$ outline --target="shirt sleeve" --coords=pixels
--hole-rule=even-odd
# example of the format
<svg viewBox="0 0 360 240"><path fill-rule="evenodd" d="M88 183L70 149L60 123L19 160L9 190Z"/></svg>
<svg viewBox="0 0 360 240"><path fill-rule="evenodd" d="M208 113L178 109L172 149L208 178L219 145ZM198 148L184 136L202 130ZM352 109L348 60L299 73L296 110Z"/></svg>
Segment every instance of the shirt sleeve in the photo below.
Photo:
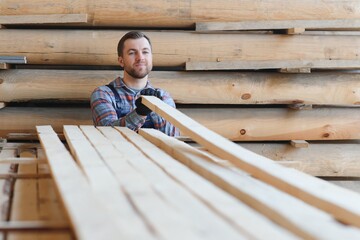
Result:
<svg viewBox="0 0 360 240"><path fill-rule="evenodd" d="M93 92L91 96L90 103L92 112L93 120L95 126L125 126L133 130L136 130L141 127L144 123L145 119L137 114L135 110L131 111L125 116L119 119L117 115L116 111L113 105L113 94L101 88L96 88Z"/></svg>
<svg viewBox="0 0 360 240"><path fill-rule="evenodd" d="M153 120L155 129L157 129L161 131L169 136L179 136L179 130L169 122L164 119L157 114L153 112L152 111L151 116ZM175 102L174 101L170 95L170 94L165 91L161 90L162 91L163 91L162 97L163 95L163 102L175 108L176 108Z"/></svg>

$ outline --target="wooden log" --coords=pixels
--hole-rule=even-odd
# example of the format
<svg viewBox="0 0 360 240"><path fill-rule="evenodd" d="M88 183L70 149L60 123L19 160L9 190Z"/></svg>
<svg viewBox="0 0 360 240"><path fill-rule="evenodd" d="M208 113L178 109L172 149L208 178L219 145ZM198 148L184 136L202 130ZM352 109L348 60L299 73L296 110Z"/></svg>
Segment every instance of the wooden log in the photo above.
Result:
<svg viewBox="0 0 360 240"><path fill-rule="evenodd" d="M206 72L154 71L150 75L150 81L156 87L162 88L168 91L177 103L192 104L305 104L330 105L360 105L360 73L315 73L303 75L299 74L259 73L233 73ZM40 100L55 100L66 101L70 100L83 101L89 101L91 93L97 86L104 85L116 78L121 73L120 71L66 70L14 70L0 71L0 101L6 102Z"/></svg>
<svg viewBox="0 0 360 240"><path fill-rule="evenodd" d="M8 16L0 15L0 24L5 25L10 25L19 24L23 25L34 24L58 24L79 23L87 23L87 14L48 14L44 15L10 15Z"/></svg>
<svg viewBox="0 0 360 240"><path fill-rule="evenodd" d="M359 139L360 135L360 108L321 108L305 111L297 111L279 108L209 108L180 108L179 110L202 124L208 128L231 140L238 141L266 141L279 140L289 141L294 139L301 140L332 140ZM86 108L35 108L7 107L2 110L0 116L0 137L5 137L10 133L33 133L37 124L51 124L58 133L62 133L62 125L91 125L92 121L90 109Z"/></svg>
<svg viewBox="0 0 360 240"><path fill-rule="evenodd" d="M346 223L359 227L360 225L360 208L358 204L360 200L360 196L354 193L332 185L298 171L291 169L287 169L275 164L268 159L240 147L203 126L155 97L143 96L142 103L172 123L187 135L206 148L212 153L224 159L228 160L237 167L247 172L253 176L314 206L330 213L337 219Z"/></svg>
<svg viewBox="0 0 360 240"><path fill-rule="evenodd" d="M360 17L359 8L359 2L355 0L343 0L326 2L319 0L315 0L310 3L297 0L286 2L282 0L268 0L260 2L248 0L230 0L225 2L200 0L196 1L181 1L151 0L138 2L134 2L113 0L108 0L98 4L89 0L79 0L75 2L66 2L59 0L49 2L45 0L29 1L25 3L19 0L13 0L0 3L1 14L5 15L58 14L81 13L88 13L90 24L100 26L122 26L145 27L192 27L195 22L234 22L244 20L281 20L312 19L316 20L321 19L357 19ZM141 5L141 11L138 10Z"/></svg>
<svg viewBox="0 0 360 240"><path fill-rule="evenodd" d="M184 66L185 62L215 62L221 57L221 62L242 61L278 61L282 62L287 61L327 61L332 60L351 64L360 60L360 56L356 50L360 48L360 39L356 36L324 36L302 35L293 36L287 35L257 34L200 34L188 32L163 32L156 31L152 32L145 32L152 39L154 66ZM5 29L1 31L0 40L0 55L26 55L29 64L55 64L78 65L118 65L116 48L119 40L126 31L106 30L35 30L27 30ZM221 47L218 46L221 41Z"/></svg>

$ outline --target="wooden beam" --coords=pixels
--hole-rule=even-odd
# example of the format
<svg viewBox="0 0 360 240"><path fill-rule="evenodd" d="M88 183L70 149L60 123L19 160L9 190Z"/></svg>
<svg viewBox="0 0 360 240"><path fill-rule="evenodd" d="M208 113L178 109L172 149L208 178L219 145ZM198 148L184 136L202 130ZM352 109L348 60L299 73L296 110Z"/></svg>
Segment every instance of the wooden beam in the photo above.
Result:
<svg viewBox="0 0 360 240"><path fill-rule="evenodd" d="M87 23L88 19L88 15L86 14L48 14L44 15L0 15L0 24L5 25L12 25L16 24L20 25L39 24L54 24L75 23Z"/></svg>
<svg viewBox="0 0 360 240"><path fill-rule="evenodd" d="M274 163L266 158L240 147L198 123L155 97L150 97L145 96L141 99L145 105L172 123L187 135L216 155L228 160L237 167L247 172L253 176L302 200L333 215L336 219L355 226L360 226L360 207L358 203L360 200L360 196L354 193L332 185L321 180L314 178L299 171L288 169Z"/></svg>
<svg viewBox="0 0 360 240"><path fill-rule="evenodd" d="M234 61L212 62L198 62L194 61L186 62L186 70L190 71L199 70L239 70L256 69L254 70L263 69L310 69L308 68L317 69L360 69L360 60L313 60L309 61L303 60L288 60L284 61L280 60L269 60L247 61L243 61Z"/></svg>
<svg viewBox="0 0 360 240"><path fill-rule="evenodd" d="M45 159L31 158L33 157L23 158L14 157L10 158L0 158L0 164L28 164L39 163L43 163L47 161Z"/></svg>
<svg viewBox="0 0 360 240"><path fill-rule="evenodd" d="M97 239L102 238L111 239L115 239L122 235L121 233L117 228L116 224L111 221L110 214L105 208L96 201L93 193L85 177L70 154L50 126L37 126L36 128L38 132L39 139L44 149L56 186L71 222L72 228L77 238L82 239Z"/></svg>
<svg viewBox="0 0 360 240"><path fill-rule="evenodd" d="M219 69L245 69L278 68L290 67L297 68L301 67L322 68L353 68L359 67L360 56L355 49L360 49L360 39L356 36L324 36L302 35L297 36L270 34L196 34L188 32L151 31L153 32L144 32L152 39L154 66L165 66L182 67L189 62L187 69L191 69L189 64L202 63L206 63L208 68L215 66ZM0 55L26 55L29 64L36 64L89 65L109 65L118 66L116 54L116 49L119 39L127 31L109 30L36 30L36 41L27 41L34 36L34 30L14 29L3 29L0 36L0 42L5 43L0 45ZM219 49L219 38L223 43ZM102 46L102 48L96 48L92 46ZM215 62L221 57L221 62ZM205 66L200 66L202 70Z"/></svg>
<svg viewBox="0 0 360 240"><path fill-rule="evenodd" d="M329 105L358 106L360 102L360 73L348 73L326 72L307 74L254 73L248 73L229 72L225 74L221 72L191 72L169 71L153 71L150 75L150 80L153 85L168 91L177 103L188 104L303 104ZM0 72L0 101L7 102L38 100L81 101L89 101L89 97L94 89L98 86L105 85L112 81L121 72L117 71L71 70L38 70L13 69Z"/></svg>
<svg viewBox="0 0 360 240"><path fill-rule="evenodd" d="M360 177L360 167L358 163L359 150L358 149L358 142L331 142L327 143L319 142L311 142L309 148L295 148L286 143L239 143L239 145L262 156L272 159L277 163L287 167L290 167L314 176L325 177Z"/></svg>
<svg viewBox="0 0 360 240"><path fill-rule="evenodd" d="M148 140L152 142L162 149L199 174L219 187L255 209L283 227L303 238L325 239L330 237L341 236L348 234L354 234L352 237L359 235L360 231L352 233L344 226L328 215L308 205L303 204L303 202L297 199L271 187L243 173L238 174L231 169L225 168L216 164L209 155L199 151L158 131L150 129L140 130L140 134ZM326 226L329 223L327 227L335 231L331 233L317 230ZM311 218L315 222L309 221ZM317 227L313 224L319 224Z"/></svg>
<svg viewBox="0 0 360 240"><path fill-rule="evenodd" d="M8 63L0 62L0 70L4 70L12 68L11 67Z"/></svg>
<svg viewBox="0 0 360 240"><path fill-rule="evenodd" d="M244 20L262 20L266 21L279 20L283 20L288 21L297 19L312 20L318 21L324 19L332 20L341 19L351 19L348 21L353 21L359 18L359 3L355 0L326 2L319 0L304 3L304 1L298 0L294 0L286 2L286 7L283 0L273 0L264 4L260 4L255 1L244 0L238 1L233 0L220 3L216 1L199 0L195 2L181 2L178 4L174 4L165 0L147 0L146 5L147 13L145 14L139 10L139 6L134 2L126 2L114 0L105 1L100 5L89 0L80 0L76 2L64 2L49 5L47 0L38 0L24 5L6 1L0 3L1 14L6 15L12 15L45 14L52 13L56 14L89 13L89 22L96 26L124 26L140 28L143 27L192 28L195 22L207 22L211 21L222 22L236 22ZM126 17L122 12L126 8Z"/></svg>
<svg viewBox="0 0 360 240"><path fill-rule="evenodd" d="M172 156L168 155L146 140L128 128L116 127L116 129L122 133L126 139L132 143L156 164L171 177L175 179L194 195L221 215L224 219L226 221L238 228L249 236L256 239L273 238L279 239L286 238L292 238L293 236L282 229L277 225L269 221L260 214L234 198L226 194L217 188L212 184L180 163L177 162Z"/></svg>
<svg viewBox="0 0 360 240"><path fill-rule="evenodd" d="M290 143L293 147L298 148L308 148L309 144L307 141L301 140L291 140Z"/></svg>
<svg viewBox="0 0 360 240"><path fill-rule="evenodd" d="M294 139L301 140L337 140L360 139L360 108L318 108L307 111L296 111L285 108L180 108L179 110L199 122L203 125L223 136L234 141L289 141ZM69 125L82 124L89 125L93 124L91 117L91 112L89 108L27 108L7 107L2 110L0 116L0 137L8 138L9 133L34 133L35 126L38 124L46 124L51 122L54 128L58 133L62 133L63 125Z"/></svg>
<svg viewBox="0 0 360 240"><path fill-rule="evenodd" d="M306 28L307 30L324 30L328 29L337 30L342 30L346 29L351 30L360 30L360 20L356 19L347 19L325 20L318 19L316 20L294 20L286 19L284 20L256 20L233 22L200 22L196 23L196 31L213 31L236 30L282 30L280 29L289 30L293 30L293 32L304 32Z"/></svg>
<svg viewBox="0 0 360 240"><path fill-rule="evenodd" d="M36 231L34 232L43 231L60 231L69 230L69 228L68 223L64 222L39 221L1 221L0 224L0 231L3 232L21 232Z"/></svg>
<svg viewBox="0 0 360 240"><path fill-rule="evenodd" d="M90 143L86 137L78 127L68 125L64 127L64 132L72 154L84 172L96 196L109 211L115 213L111 221L116 221L119 227L119 230L124 238L135 239L155 239L157 234L150 232L145 220L138 214L129 201L125 192L121 190L121 186L114 175L112 171L106 164L104 160L100 157L95 148ZM96 165L96 170L93 169Z"/></svg>
<svg viewBox="0 0 360 240"><path fill-rule="evenodd" d="M170 236L177 239L198 239L204 238L204 230L207 238L211 236L214 240L222 236L228 239L246 238L244 234L238 231L228 224L210 209L205 206L197 199L155 165L137 149L130 143L121 136L121 134L111 127L99 127L101 133L96 130L93 126L82 126L80 127L91 142L93 146L97 147L99 153L115 173L122 187L126 191L138 210L154 225L155 231L160 233L162 237ZM156 216L159 211L168 213L160 218ZM136 181L136 185L128 183Z"/></svg>

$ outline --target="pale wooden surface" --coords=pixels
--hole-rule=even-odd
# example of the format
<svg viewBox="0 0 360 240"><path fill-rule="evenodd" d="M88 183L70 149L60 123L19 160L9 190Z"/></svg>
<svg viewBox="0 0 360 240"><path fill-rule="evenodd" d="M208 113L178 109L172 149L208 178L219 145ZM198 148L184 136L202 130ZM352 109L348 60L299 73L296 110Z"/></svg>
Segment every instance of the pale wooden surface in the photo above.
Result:
<svg viewBox="0 0 360 240"><path fill-rule="evenodd" d="M111 218L111 213L102 205L96 200L87 180L69 152L67 150L50 126L37 126L38 135L48 161L57 190L64 205L75 235L79 239L98 239L102 238L107 239L118 239L120 232L118 231L116 222L111 222L107 220Z"/></svg>
<svg viewBox="0 0 360 240"><path fill-rule="evenodd" d="M298 111L285 108L208 108L181 108L180 111L199 122L206 127L216 132L229 139L236 141L254 141L291 140L295 139L300 140L325 140L348 139L359 139L360 135L360 108L322 108ZM52 125L57 132L62 132L62 125L69 125L84 124L86 125L93 124L90 109L86 108L27 108L7 107L1 110L0 119L0 137L5 137L10 133L34 133L35 129L35 125L52 123Z"/></svg>
<svg viewBox="0 0 360 240"><path fill-rule="evenodd" d="M214 22L200 23L196 23L196 31L205 31L228 30L263 30L270 29L268 30L283 29L301 29L305 30L312 29L335 29L339 30L346 29L351 29L356 30L360 29L360 20L356 19L347 19L327 20L323 20L320 19L316 20L287 20L283 21L279 20L275 21L271 21L267 20L263 21L255 21L223 22Z"/></svg>
<svg viewBox="0 0 360 240"><path fill-rule="evenodd" d="M0 24L6 25L19 24L47 24L68 23L87 23L87 14L48 14L44 15L7 15L9 16L4 15L0 15Z"/></svg>
<svg viewBox="0 0 360 240"><path fill-rule="evenodd" d="M274 60L259 60L245 60L223 61L211 61L207 62L195 61L194 60L186 62L185 68L189 71L196 70L201 70L205 71L210 70L242 70L253 69L257 70L270 69L286 69L307 69L304 71L308 72L308 69L360 69L360 60L308 60L304 59L298 60L284 60L280 59ZM296 72L301 72L300 70Z"/></svg>
<svg viewBox="0 0 360 240"><path fill-rule="evenodd" d="M360 46L360 39L356 36L326 36L300 35L244 34L200 34L188 32L172 31L154 31L145 33L151 38L153 49L153 66L184 66L186 62L215 62L220 58L220 62L237 61L276 61L283 62L284 60L309 62L314 61L359 61L360 57L357 51ZM76 65L113 65L118 66L116 49L119 39L124 35L126 31L104 30L37 30L33 41L27 41L34 35L34 30L27 30L1 29L0 42L5 43L0 45L0 55L26 55L28 64L53 64Z"/></svg>
<svg viewBox="0 0 360 240"><path fill-rule="evenodd" d="M219 239L221 236L227 239L245 239L245 237L231 226L225 223L223 219L202 204L193 196L171 178L167 177L162 170L155 165L130 143L125 140L115 129L107 127L101 127L101 133L91 126L81 126L82 130L89 140L97 149L103 159L112 170L123 188L132 200L135 206L161 236L170 239L200 239L205 237L208 239ZM167 213L160 216L157 212Z"/></svg>
<svg viewBox="0 0 360 240"><path fill-rule="evenodd" d="M343 238L346 234L350 238L360 237L360 231L353 228L344 227L329 215L324 213L314 207L305 204L301 201L253 178L243 173L239 174L231 169L224 168L214 163L209 155L201 152L187 145L156 130L150 129L140 130L140 134L177 159L205 178L231 194L287 229L302 238L307 239ZM330 229L334 232L331 233L317 230L322 228L326 229ZM314 220L309 222L307 218Z"/></svg>
<svg viewBox="0 0 360 240"><path fill-rule="evenodd" d="M289 104L296 103L326 105L336 105L355 106L360 104L360 73L339 73L333 72L305 74L253 73L238 73L204 72L154 71L149 74L152 86L164 89L170 93L176 103L190 104L194 103L209 104ZM69 70L38 70L14 69L0 72L0 101L6 102L53 99L58 100L75 100L88 101L92 92L96 87L107 84L115 79L123 71Z"/></svg>
<svg viewBox="0 0 360 240"><path fill-rule="evenodd" d="M255 177L284 191L314 206L327 211L340 220L356 226L360 226L360 208L358 204L360 200L360 195L329 184L324 181L314 178L299 171L285 168L274 163L268 159L240 147L217 134L207 129L195 121L155 97L150 97L146 96L141 98L143 103L157 113L172 123L187 135L216 155L228 160L236 166L250 173Z"/></svg>
<svg viewBox="0 0 360 240"><path fill-rule="evenodd" d="M286 2L282 0L266 0L261 2L249 0L231 0L220 2L215 0L181 1L151 0L136 2L131 2L123 0L108 0L98 4L89 0L79 0L75 2L65 2L60 0L52 1L41 0L24 2L20 0L9 1L1 2L0 6L1 14L5 15L24 14L52 14L75 13L88 13L90 23L98 26L111 25L116 26L139 27L193 27L194 22L231 22L245 20L285 20L308 19L318 20L319 19L357 19L360 17L359 2L356 0L349 0L327 1L315 0L310 2L306 2L299 0L294 0ZM139 5L146 10L146 15L143 11L139 11Z"/></svg>
<svg viewBox="0 0 360 240"><path fill-rule="evenodd" d="M205 204L210 206L222 215L229 224L234 225L251 238L260 239L266 239L270 238L279 239L289 239L294 237L265 218L255 211L251 209L244 204L238 201L233 197L218 189L211 183L202 178L180 163L179 163L173 158L157 148L152 144L134 132L129 129L117 127L117 130L121 132L127 140L133 144L138 148L168 175L173 178L198 198ZM259 225L261 225L261 231L259 231Z"/></svg>

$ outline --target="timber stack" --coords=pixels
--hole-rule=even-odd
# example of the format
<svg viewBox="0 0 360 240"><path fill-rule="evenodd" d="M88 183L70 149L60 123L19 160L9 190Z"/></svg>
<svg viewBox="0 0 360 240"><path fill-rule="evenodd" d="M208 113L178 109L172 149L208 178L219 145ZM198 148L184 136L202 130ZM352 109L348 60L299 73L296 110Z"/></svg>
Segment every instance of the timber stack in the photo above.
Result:
<svg viewBox="0 0 360 240"><path fill-rule="evenodd" d="M87 239L112 238L121 228L124 239L157 239L246 238L264 239L275 238L349 239L357 238L359 224L357 208L345 200L358 199L357 195L304 176L294 170L297 181L331 189L329 192L316 194L316 190L291 182L284 167L290 167L359 192L360 165L358 161L358 141L360 134L360 2L355 0L324 1L315 0L310 3L298 0L288 1L281 0L179 1L124 1L106 0L101 3L87 0L71 1L11 1L0 2L0 138L3 149L0 153L0 185L5 190L0 193L0 203L3 210L0 237L5 239L72 238ZM182 135L200 143L200 148L195 148L150 131L140 131L142 138L123 129L93 128L89 100L91 92L98 86L108 83L122 73L117 61L116 47L121 36L131 29L140 29L152 39L154 66L150 79L153 85L168 91L174 99L179 111L204 126L220 135L205 135L216 139L209 145L196 137L208 131L194 134L190 126L179 124ZM220 144L223 137L276 162L268 168L280 170L274 175L237 161L244 156L229 157L227 143ZM117 144L129 145L130 155L137 156L135 163L114 163L105 146L96 147L101 140L112 146L109 150L116 156L125 155ZM237 214L244 210L255 223L259 222L263 231L257 232L252 224L241 225L243 215L238 218L221 204L231 206ZM64 157L69 163L76 159L76 165L68 165L68 174L52 160ZM150 142L164 150L158 152L141 152L136 149ZM67 152L55 133L69 146L72 155L53 155L51 151ZM301 209L314 219L319 219L319 225L307 225L308 218L294 209ZM283 203L282 207L267 201L261 195L269 194ZM80 193L92 199L86 206L77 205ZM236 181L260 186L253 192L249 192ZM83 162L88 156L83 151L93 152L99 158L90 163ZM152 154L163 156L167 151L171 163L159 162ZM127 215L134 228L128 226L113 212ZM122 171L132 171L138 169L127 179L119 179ZM83 217L88 215L85 206L93 209L90 216L99 218L95 221ZM158 218L149 208L169 212ZM109 208L103 203L106 196L115 199ZM80 184L73 187L62 181L64 177ZM320 232L323 227L334 229L333 235ZM111 190L120 186L124 195L114 194ZM187 205L170 198L170 194L179 196ZM102 226L98 233L89 228L92 224ZM199 184L198 188L185 181L187 177ZM76 197L67 199L65 191L71 191ZM178 161L190 167L194 172L182 168ZM91 172L92 163L97 166L99 173ZM125 204L128 208L119 208L115 200ZM165 111L160 113L176 122L176 117L172 118ZM159 196L169 205L162 208ZM245 151L255 159L264 157ZM344 195L340 202L331 201L340 195ZM112 218L113 224L98 224ZM149 100L149 106L162 108ZM136 185L136 181L143 182L147 187ZM289 201L292 207L284 208ZM179 172L169 170L180 168ZM336 221L348 224L343 226ZM157 174L162 177L150 177Z"/></svg>

